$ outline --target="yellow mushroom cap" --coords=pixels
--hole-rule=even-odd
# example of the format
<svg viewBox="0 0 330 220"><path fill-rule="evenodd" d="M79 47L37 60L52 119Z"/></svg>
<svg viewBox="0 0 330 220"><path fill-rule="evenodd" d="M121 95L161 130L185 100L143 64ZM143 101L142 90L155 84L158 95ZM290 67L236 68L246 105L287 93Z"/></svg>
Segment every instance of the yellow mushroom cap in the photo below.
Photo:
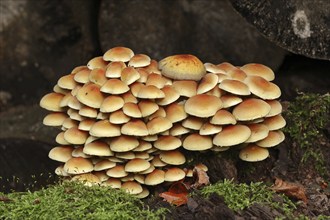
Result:
<svg viewBox="0 0 330 220"><path fill-rule="evenodd" d="M155 169L150 173L148 174L147 175L144 181L145 183L145 185L157 185L163 183L165 179L165 172L163 170Z"/></svg>
<svg viewBox="0 0 330 220"><path fill-rule="evenodd" d="M213 139L213 144L217 146L221 146L223 147L237 145L244 142L250 137L251 133L251 131L247 126L243 125L231 125L224 127L221 132L218 133Z"/></svg>
<svg viewBox="0 0 330 220"><path fill-rule="evenodd" d="M175 55L167 57L160 61L158 66L164 76L165 76L172 79L183 80L193 80L198 81L206 74L206 70L202 62L195 56L187 54L183 54L185 55Z"/></svg>
<svg viewBox="0 0 330 220"><path fill-rule="evenodd" d="M220 109L222 108L222 104L221 100L217 97L209 95L204 94L200 94L189 98L186 102L184 106L185 111L189 114L195 116L204 118L212 116Z"/></svg>
<svg viewBox="0 0 330 220"><path fill-rule="evenodd" d="M176 181L178 181L184 178L185 178L186 174L182 169L175 167L171 167L173 168L169 168L165 173L165 181L171 182Z"/></svg>
<svg viewBox="0 0 330 220"><path fill-rule="evenodd" d="M173 165L179 165L184 164L186 160L185 157L180 151L176 150L171 150L173 151L162 151L159 156L161 160L162 161L168 164Z"/></svg>
<svg viewBox="0 0 330 220"><path fill-rule="evenodd" d="M243 148L244 149L240 150L239 157L241 160L250 162L254 162L261 161L265 159L269 156L269 152L268 149L260 147L254 144L250 144Z"/></svg>
<svg viewBox="0 0 330 220"><path fill-rule="evenodd" d="M57 93L53 92L55 93L50 93L43 96L40 102L40 106L45 109L51 111L63 111L62 106L61 108L60 104L64 96L63 94Z"/></svg>
<svg viewBox="0 0 330 220"><path fill-rule="evenodd" d="M64 166L64 171L70 174L78 174L87 173L93 171L94 168L92 162L89 160L85 158L79 157L73 157L66 162Z"/></svg>
<svg viewBox="0 0 330 220"><path fill-rule="evenodd" d="M50 159L55 160L61 162L65 162L72 158L72 152L74 148L70 146L59 146L52 148L49 153L48 156Z"/></svg>
<svg viewBox="0 0 330 220"><path fill-rule="evenodd" d="M103 59L106 61L116 61L127 62L134 56L134 52L129 48L125 47L115 47L110 49L103 55Z"/></svg>
<svg viewBox="0 0 330 220"><path fill-rule="evenodd" d="M262 77L268 81L270 81L274 80L275 76L273 71L268 67L264 65L255 63L249 63L251 64L247 64L239 68L242 70L248 75L258 76Z"/></svg>
<svg viewBox="0 0 330 220"><path fill-rule="evenodd" d="M279 98L281 94L281 91L279 87L275 84L271 82L270 82L263 78L259 76L248 76L244 81L250 89L251 93L263 99L267 100L271 100Z"/></svg>
<svg viewBox="0 0 330 220"><path fill-rule="evenodd" d="M128 172L132 172L134 173L144 171L148 169L151 165L148 161L143 159L137 158L130 160L125 166L125 171Z"/></svg>
<svg viewBox="0 0 330 220"><path fill-rule="evenodd" d="M250 98L245 100L234 108L232 113L238 121L248 121L264 117L265 116L270 112L271 107L265 101L258 99L254 98Z"/></svg>
<svg viewBox="0 0 330 220"><path fill-rule="evenodd" d="M188 135L183 142L183 146L186 150L195 151L201 151L209 149L211 149L213 145L211 136L205 136L195 133Z"/></svg>

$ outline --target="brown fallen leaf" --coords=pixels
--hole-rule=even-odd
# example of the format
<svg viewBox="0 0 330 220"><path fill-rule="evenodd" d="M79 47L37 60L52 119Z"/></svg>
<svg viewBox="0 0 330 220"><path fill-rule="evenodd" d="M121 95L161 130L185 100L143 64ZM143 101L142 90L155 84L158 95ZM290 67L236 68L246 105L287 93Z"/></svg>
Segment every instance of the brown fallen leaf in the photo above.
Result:
<svg viewBox="0 0 330 220"><path fill-rule="evenodd" d="M305 189L299 184L284 181L281 179L276 177L275 184L270 188L276 192L283 193L288 196L288 197L293 198L300 200L302 200L306 205L307 203L307 198L305 193Z"/></svg>
<svg viewBox="0 0 330 220"><path fill-rule="evenodd" d="M207 175L206 171L201 168L197 166L195 166L193 170L193 175L195 179L195 183L191 185L191 188L197 189L201 187L202 186L208 185L210 184L208 175Z"/></svg>
<svg viewBox="0 0 330 220"><path fill-rule="evenodd" d="M169 191L162 193L159 194L160 197L164 198L164 201L166 201L171 204L178 206L180 206L186 204L188 201L188 190L185 184L181 181L173 183L169 189Z"/></svg>
<svg viewBox="0 0 330 220"><path fill-rule="evenodd" d="M180 206L186 204L188 200L188 198L187 194L181 193L180 194L176 193L169 192L159 193L159 196L165 199L163 200L166 201L171 204L178 206Z"/></svg>

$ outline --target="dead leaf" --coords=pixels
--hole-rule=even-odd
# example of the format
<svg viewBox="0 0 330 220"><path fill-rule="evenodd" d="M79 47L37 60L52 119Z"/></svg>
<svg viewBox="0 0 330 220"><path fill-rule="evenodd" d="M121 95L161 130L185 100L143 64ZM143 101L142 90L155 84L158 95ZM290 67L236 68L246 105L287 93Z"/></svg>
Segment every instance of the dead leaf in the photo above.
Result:
<svg viewBox="0 0 330 220"><path fill-rule="evenodd" d="M293 198L300 200L302 200L306 205L307 203L307 198L305 192L305 190L302 185L294 183L283 181L282 179L278 178L276 178L274 186L271 187L272 190L279 193L283 193L288 196L288 197Z"/></svg>
<svg viewBox="0 0 330 220"><path fill-rule="evenodd" d="M169 192L165 192L158 195L163 198L164 198L164 201L166 201L171 204L173 204L177 206L180 206L186 204L188 200L188 194L182 193L175 193Z"/></svg>
<svg viewBox="0 0 330 220"><path fill-rule="evenodd" d="M168 192L160 193L159 196L165 199L163 200L166 201L172 204L179 206L186 204L188 200L188 190L185 184L181 181L180 181L172 184Z"/></svg>
<svg viewBox="0 0 330 220"><path fill-rule="evenodd" d="M193 170L193 175L195 179L195 183L191 185L191 188L197 189L201 187L202 186L208 185L210 184L208 175L207 175L206 171L205 171L201 168L197 166L195 166Z"/></svg>

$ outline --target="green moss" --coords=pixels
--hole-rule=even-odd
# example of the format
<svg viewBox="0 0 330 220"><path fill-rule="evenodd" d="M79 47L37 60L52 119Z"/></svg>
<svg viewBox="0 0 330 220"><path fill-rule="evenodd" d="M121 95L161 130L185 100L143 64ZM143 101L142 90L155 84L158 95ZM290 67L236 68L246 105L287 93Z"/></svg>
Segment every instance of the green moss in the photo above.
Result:
<svg viewBox="0 0 330 220"><path fill-rule="evenodd" d="M275 193L267 186L263 183L259 182L248 185L243 183L239 184L235 184L230 180L224 180L224 182L219 182L215 184L206 187L201 190L202 195L207 196L213 193L216 193L224 198L224 200L228 207L236 211L242 210L247 208L256 203L261 203L269 206L275 209L277 209L288 215L296 208L293 202L283 195L280 196L282 201L280 202L274 200Z"/></svg>
<svg viewBox="0 0 330 220"><path fill-rule="evenodd" d="M116 190L109 187L102 187L98 186L88 187L78 183L68 182L63 182L38 191L21 193L17 192L6 194L0 193L0 219L8 219L12 220L19 219L112 219L116 220L121 219L163 219L167 209L150 210L138 199L120 190Z"/></svg>
<svg viewBox="0 0 330 220"><path fill-rule="evenodd" d="M286 128L283 130L292 138L294 143L303 151L300 161L304 163L309 160L315 161L315 166L317 170L321 175L325 175L326 173L325 159L322 153L322 148L324 145L326 139L322 131L325 127L330 121L330 94L321 95L317 94L307 94L301 93L289 106L286 112L284 112L284 117L286 118L287 124Z"/></svg>

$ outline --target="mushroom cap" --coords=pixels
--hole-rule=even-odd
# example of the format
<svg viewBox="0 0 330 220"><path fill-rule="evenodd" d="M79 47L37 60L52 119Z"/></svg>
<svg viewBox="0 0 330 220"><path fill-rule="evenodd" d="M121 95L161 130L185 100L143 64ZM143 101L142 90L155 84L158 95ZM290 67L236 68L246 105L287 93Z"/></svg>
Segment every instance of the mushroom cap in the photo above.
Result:
<svg viewBox="0 0 330 220"><path fill-rule="evenodd" d="M76 147L72 152L72 156L75 157L89 158L93 157L90 155L88 155L83 152L83 146L78 146L80 147Z"/></svg>
<svg viewBox="0 0 330 220"><path fill-rule="evenodd" d="M169 182L178 181L184 178L185 178L186 174L182 169L176 167L172 167L168 169L165 173L165 181Z"/></svg>
<svg viewBox="0 0 330 220"><path fill-rule="evenodd" d="M268 81L270 81L274 80L275 76L274 72L268 67L264 65L255 63L250 63L245 65L239 68L244 71L247 75L258 76L262 77Z"/></svg>
<svg viewBox="0 0 330 220"><path fill-rule="evenodd" d="M59 146L52 148L49 153L48 156L50 159L61 162L65 162L72 158L72 152L74 149L73 147L69 146Z"/></svg>
<svg viewBox="0 0 330 220"><path fill-rule="evenodd" d="M104 95L101 93L99 85L92 83L88 83L90 84L86 84L81 88L79 89L77 94L76 96L79 102L80 102L83 104L93 108L100 108L101 105L104 99Z"/></svg>
<svg viewBox="0 0 330 220"><path fill-rule="evenodd" d="M222 126L218 125L215 125L208 122L205 122L200 129L199 134L202 135L211 135L219 133L222 129Z"/></svg>
<svg viewBox="0 0 330 220"><path fill-rule="evenodd" d="M79 111L79 115L90 118L96 118L98 113L97 109L89 107L90 106L83 106Z"/></svg>
<svg viewBox="0 0 330 220"><path fill-rule="evenodd" d="M101 68L96 68L98 69L94 69L90 72L89 77L89 81L98 85L101 86L107 81L107 79L105 75L105 70Z"/></svg>
<svg viewBox="0 0 330 220"><path fill-rule="evenodd" d="M148 73L147 79L145 83L145 85L152 85L160 89L162 89L164 87L168 80L166 78L159 74L155 73L150 73L149 75Z"/></svg>
<svg viewBox="0 0 330 220"><path fill-rule="evenodd" d="M110 79L101 87L100 91L105 93L114 94L121 94L125 93L130 90L129 86L127 85L122 81L118 79Z"/></svg>
<svg viewBox="0 0 330 220"><path fill-rule="evenodd" d="M60 88L65 89L72 90L77 84L77 83L74 79L74 74L68 74L70 75L65 75L60 78L57 83L57 84Z"/></svg>
<svg viewBox="0 0 330 220"><path fill-rule="evenodd" d="M121 73L121 77L120 75L121 81L122 81L127 85L129 85L135 82L136 81L140 78L140 74L139 73L135 68L131 67L127 67L123 69Z"/></svg>
<svg viewBox="0 0 330 220"><path fill-rule="evenodd" d="M134 56L134 52L129 48L125 47L115 47L110 49L103 55L103 59L106 61L116 61L127 62Z"/></svg>
<svg viewBox="0 0 330 220"><path fill-rule="evenodd" d="M105 73L106 77L111 78L120 78L122 70L125 68L126 68L126 64L124 62L118 61L114 61L116 62L110 62L106 68L106 72Z"/></svg>
<svg viewBox="0 0 330 220"><path fill-rule="evenodd" d="M135 67L135 68L148 66L151 62L151 58L147 55L143 54L135 54L129 61L128 66L130 66Z"/></svg>
<svg viewBox="0 0 330 220"><path fill-rule="evenodd" d="M78 145L83 144L84 144L88 136L88 132L80 130L76 127L72 127L70 128L64 132L64 139L68 142L72 144Z"/></svg>
<svg viewBox="0 0 330 220"><path fill-rule="evenodd" d="M252 94L253 94L263 99L267 100L271 100L279 98L281 95L281 91L279 87L275 84L271 82L270 82L263 78L259 76L248 76L244 81L248 86Z"/></svg>
<svg viewBox="0 0 330 220"><path fill-rule="evenodd" d="M49 113L48 115L44 117L43 122L44 125L49 126L62 126L62 125L64 121L68 116L64 113L60 112L52 112L54 113Z"/></svg>
<svg viewBox="0 0 330 220"><path fill-rule="evenodd" d="M110 149L115 152L127 152L132 150L135 148L139 145L139 140L138 142L137 138L131 136L121 135L121 136L113 138L110 142Z"/></svg>
<svg viewBox="0 0 330 220"><path fill-rule="evenodd" d="M236 67L231 64L227 62L224 62L217 65L217 67L221 70L222 70L227 73L228 72L234 69L237 69L237 67Z"/></svg>
<svg viewBox="0 0 330 220"><path fill-rule="evenodd" d="M265 159L269 156L269 152L268 149L260 147L254 144L250 144L245 147L246 148L241 149L239 154L239 158L244 161L253 162L261 161Z"/></svg>
<svg viewBox="0 0 330 220"><path fill-rule="evenodd" d="M244 142L247 143L252 143L263 139L267 137L269 132L269 128L265 125L260 123L258 124L259 123L255 124L249 124L247 125L251 131L251 136Z"/></svg>
<svg viewBox="0 0 330 220"><path fill-rule="evenodd" d="M244 83L240 81L231 79L225 79L219 84L219 88L230 93L237 95L246 96L246 95L250 95L251 93L248 86Z"/></svg>
<svg viewBox="0 0 330 220"><path fill-rule="evenodd" d="M148 161L143 159L137 158L130 160L125 166L125 171L128 172L132 172L134 173L144 171L148 169L151 165Z"/></svg>
<svg viewBox="0 0 330 220"><path fill-rule="evenodd" d="M237 68L232 70L231 70L226 74L228 75L233 79L235 80L244 81L244 80L247 76L247 74L242 70Z"/></svg>
<svg viewBox="0 0 330 220"><path fill-rule="evenodd" d="M94 168L92 162L89 160L85 158L79 157L74 157L70 159L64 164L64 171L68 173L69 174L78 174L87 173L93 171Z"/></svg>
<svg viewBox="0 0 330 220"><path fill-rule="evenodd" d="M232 113L238 121L248 121L264 117L265 116L269 113L271 108L269 104L268 104L264 101L260 99L252 98L245 100L234 108Z"/></svg>
<svg viewBox="0 0 330 220"><path fill-rule="evenodd" d="M203 136L199 134L195 133L193 133L186 137L183 142L183 148L190 151L201 151L209 149L211 149L213 145L211 136Z"/></svg>
<svg viewBox="0 0 330 220"><path fill-rule="evenodd" d="M65 131L61 132L57 135L55 140L56 142L57 143L61 145L69 145L70 143L65 140L64 137L64 132Z"/></svg>
<svg viewBox="0 0 330 220"><path fill-rule="evenodd" d="M148 150L152 148L152 147L151 143L143 140L141 140L140 139L139 144L136 148L133 149L134 152L143 152Z"/></svg>
<svg viewBox="0 0 330 220"><path fill-rule="evenodd" d="M92 70L87 69L89 68L86 68L82 69L76 73L74 75L74 80L79 83L83 83L84 84L89 82L89 75L91 71Z"/></svg>
<svg viewBox="0 0 330 220"><path fill-rule="evenodd" d="M217 75L212 73L208 73L202 78L200 83L199 84L197 90L197 94L200 94L205 93L211 90L217 85L218 81L218 77Z"/></svg>
<svg viewBox="0 0 330 220"><path fill-rule="evenodd" d="M151 115L156 112L159 108L159 106L154 102L150 100L141 100L138 104L138 106L141 112L142 116L142 117L146 117Z"/></svg>
<svg viewBox="0 0 330 220"><path fill-rule="evenodd" d="M278 130L279 131L269 131L268 136L265 138L261 140L256 142L256 143L258 146L267 148L276 146L277 145L284 141L285 137L284 133L283 132Z"/></svg>
<svg viewBox="0 0 330 220"><path fill-rule="evenodd" d="M125 114L130 117L137 118L142 118L142 115L141 110L140 110L138 105L134 103L130 102L124 104L122 109L123 109L124 114Z"/></svg>
<svg viewBox="0 0 330 220"><path fill-rule="evenodd" d="M138 183L134 181L128 181L126 182L121 185L121 189L125 190L128 193L134 195L136 195L142 192L143 190L142 186Z"/></svg>
<svg viewBox="0 0 330 220"><path fill-rule="evenodd" d="M149 132L149 135L152 135L160 133L165 131L169 129L173 126L172 122L168 119L164 117L155 117L147 123L147 127Z"/></svg>
<svg viewBox="0 0 330 220"><path fill-rule="evenodd" d="M145 183L145 185L157 185L163 183L165 179L165 172L162 170L156 169L155 168L152 172L147 175L146 176L144 181Z"/></svg>
<svg viewBox="0 0 330 220"><path fill-rule="evenodd" d="M63 111L62 106L61 108L60 104L64 96L63 94L53 92L53 93L46 94L45 97L44 95L40 101L40 106L45 109L51 111Z"/></svg>
<svg viewBox="0 0 330 220"><path fill-rule="evenodd" d="M121 178L127 176L128 174L125 170L124 166L122 165L116 165L116 166L107 170L106 174L110 177L117 178Z"/></svg>
<svg viewBox="0 0 330 220"><path fill-rule="evenodd" d="M100 111L104 113L108 113L116 111L120 109L124 106L124 99L119 96L115 95L111 95L107 97L103 100L103 101L100 107Z"/></svg>
<svg viewBox="0 0 330 220"><path fill-rule="evenodd" d="M136 119L132 119L121 127L121 133L126 135L137 136L145 136L149 134L149 132L147 126L142 120Z"/></svg>
<svg viewBox="0 0 330 220"><path fill-rule="evenodd" d="M152 99L165 98L165 93L160 89L153 85L149 85L145 86L142 86L137 94L137 97L143 99Z"/></svg>
<svg viewBox="0 0 330 220"><path fill-rule="evenodd" d="M118 110L116 111L111 113L109 117L109 119L110 123L115 124L123 124L128 122L129 120L130 122L130 117L126 115L123 111L124 110Z"/></svg>
<svg viewBox="0 0 330 220"><path fill-rule="evenodd" d="M197 94L197 87L198 85L196 81L188 80L180 80L178 81L174 81L172 85L173 87L180 95L181 96L187 97L191 97Z"/></svg>
<svg viewBox="0 0 330 220"><path fill-rule="evenodd" d="M68 173L64 171L64 165L62 165L58 166L55 170L55 174L61 176L70 176L70 174L68 174Z"/></svg>
<svg viewBox="0 0 330 220"><path fill-rule="evenodd" d="M211 63L204 63L205 68L207 72L214 73L227 73L222 69L218 67L220 66Z"/></svg>
<svg viewBox="0 0 330 220"><path fill-rule="evenodd" d="M104 61L102 56L97 56L99 57L95 57L90 60L87 64L88 69L92 70L98 68L105 68L107 66L108 62Z"/></svg>
<svg viewBox="0 0 330 220"><path fill-rule="evenodd" d="M112 153L108 144L102 141L95 141L84 145L83 151L85 154L97 156L112 156L114 155L113 152Z"/></svg>
<svg viewBox="0 0 330 220"><path fill-rule="evenodd" d="M191 116L188 117L184 120L183 120L181 124L182 124L183 127L193 130L200 130L202 126L203 125L205 120L202 118Z"/></svg>
<svg viewBox="0 0 330 220"><path fill-rule="evenodd" d="M228 108L236 105L242 102L244 100L238 96L229 94L225 95L224 95L220 97L220 101L221 100L223 104L223 108Z"/></svg>
<svg viewBox="0 0 330 220"><path fill-rule="evenodd" d="M265 117L271 117L282 113L282 107L281 103L277 100L266 100L267 104L269 104L271 106L271 110L270 111Z"/></svg>
<svg viewBox="0 0 330 220"><path fill-rule="evenodd" d="M164 76L165 76L172 79L183 80L193 80L198 81L206 74L206 70L202 62L195 56L187 54L182 54L184 55L176 55L170 56L165 58L160 61L158 66Z"/></svg>
<svg viewBox="0 0 330 220"><path fill-rule="evenodd" d="M180 147L182 143L180 139L176 137L168 135L164 135L166 136L160 136L154 143L154 147L160 150L166 151L171 150L172 150L176 149Z"/></svg>
<svg viewBox="0 0 330 220"><path fill-rule="evenodd" d="M173 123L181 121L188 117L188 116L185 110L184 109L184 105L176 102L166 106L165 112L166 110L166 118L167 118Z"/></svg>
<svg viewBox="0 0 330 220"><path fill-rule="evenodd" d="M107 181L109 178L109 176L107 176L105 171L95 171L94 170L93 174L98 177L101 182ZM95 166L94 169L95 170Z"/></svg>
<svg viewBox="0 0 330 220"><path fill-rule="evenodd" d="M210 123L216 125L220 125L233 124L233 125L237 123L236 119L234 115L228 111L224 109L219 109L221 110L218 110L212 118L211 117Z"/></svg>
<svg viewBox="0 0 330 220"><path fill-rule="evenodd" d="M247 126L243 125L231 125L224 127L221 132L214 136L213 141L214 145L223 147L237 145L244 142L250 137L251 133L251 131Z"/></svg>
<svg viewBox="0 0 330 220"><path fill-rule="evenodd" d="M117 152L115 153L115 157L119 159L130 160L131 160L135 158L135 153L131 151L128 151L124 152Z"/></svg>
<svg viewBox="0 0 330 220"><path fill-rule="evenodd" d="M95 175L91 173L84 173L82 174L76 175L72 177L71 181L79 181L84 183L84 185L89 186L91 186L96 185L101 183L101 182L98 176Z"/></svg>
<svg viewBox="0 0 330 220"><path fill-rule="evenodd" d="M157 100L157 104L162 106L166 106L174 102L180 98L180 94L175 90L173 86L169 85L166 85L161 89L165 95L165 97Z"/></svg>
<svg viewBox="0 0 330 220"><path fill-rule="evenodd" d="M103 159L101 160L94 165L94 170L96 171L107 170L112 168L116 166L116 163L111 161L107 159Z"/></svg>
<svg viewBox="0 0 330 220"><path fill-rule="evenodd" d="M144 190L140 193L135 195L135 197L139 198L140 199L146 198L150 193L148 189L146 187L142 187L143 189Z"/></svg>
<svg viewBox="0 0 330 220"><path fill-rule="evenodd" d="M174 136L178 136L189 133L191 130L182 126L180 123L175 123L177 124L174 124L172 128L170 130L170 135Z"/></svg>
<svg viewBox="0 0 330 220"><path fill-rule="evenodd" d="M121 180L114 178L109 178L109 179L101 183L103 184L100 185L105 186L110 186L111 188L120 189L121 187Z"/></svg>
<svg viewBox="0 0 330 220"><path fill-rule="evenodd" d="M101 120L94 123L89 132L90 135L97 137L114 137L119 136L121 135L120 130L120 126L115 124L110 123L108 120Z"/></svg>
<svg viewBox="0 0 330 220"><path fill-rule="evenodd" d="M269 129L269 130L273 131L271 130L278 130L284 127L285 127L286 123L285 119L280 114L275 116L265 118L265 121L264 119L263 124L265 124Z"/></svg>
<svg viewBox="0 0 330 220"><path fill-rule="evenodd" d="M166 163L160 160L159 155L155 155L151 162L152 165L156 167L163 167L167 165Z"/></svg>
<svg viewBox="0 0 330 220"><path fill-rule="evenodd" d="M222 101L217 97L209 95L204 94L200 94L189 98L186 102L184 106L185 111L189 114L195 116L204 118L212 116L220 109L222 108Z"/></svg>
<svg viewBox="0 0 330 220"><path fill-rule="evenodd" d="M162 151L159 156L161 160L162 161L168 164L173 165L180 165L185 163L186 161L185 157L180 151L176 150L171 150L173 151Z"/></svg>

